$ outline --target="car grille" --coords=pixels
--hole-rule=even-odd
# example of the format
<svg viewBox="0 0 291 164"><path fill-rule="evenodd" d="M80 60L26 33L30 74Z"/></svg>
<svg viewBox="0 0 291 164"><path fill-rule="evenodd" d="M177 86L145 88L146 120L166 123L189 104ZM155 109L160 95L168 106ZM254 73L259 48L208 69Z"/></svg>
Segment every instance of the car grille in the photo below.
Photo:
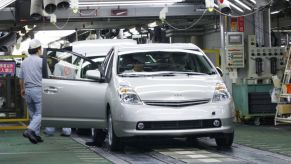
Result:
<svg viewBox="0 0 291 164"><path fill-rule="evenodd" d="M211 128L217 128L221 127L221 120L219 119L210 119L206 120L199 120L181 121L153 121L149 122L149 121L142 122L138 122L136 126L136 129L139 130L166 130L191 129ZM138 128L138 124L143 123L144 127L143 129ZM219 124L215 126L214 123L214 121L218 121L219 123Z"/></svg>
<svg viewBox="0 0 291 164"><path fill-rule="evenodd" d="M209 99L203 99L199 100L195 100L181 101L145 101L143 102L147 105L158 106L162 106L179 107L188 106L204 104L208 103L211 100Z"/></svg>

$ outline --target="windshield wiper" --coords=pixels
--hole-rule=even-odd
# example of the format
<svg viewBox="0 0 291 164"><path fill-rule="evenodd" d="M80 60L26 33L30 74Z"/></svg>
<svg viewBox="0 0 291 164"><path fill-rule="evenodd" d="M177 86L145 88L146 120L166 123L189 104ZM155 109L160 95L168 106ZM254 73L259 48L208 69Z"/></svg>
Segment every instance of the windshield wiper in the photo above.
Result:
<svg viewBox="0 0 291 164"><path fill-rule="evenodd" d="M175 76L174 73L158 73L156 74L152 74L148 76Z"/></svg>
<svg viewBox="0 0 291 164"><path fill-rule="evenodd" d="M175 76L180 74L184 74L189 76L194 75L207 75L205 73L195 72L161 72L163 73L159 73L150 75L151 76Z"/></svg>
<svg viewBox="0 0 291 164"><path fill-rule="evenodd" d="M207 75L205 73L195 72L173 72L173 74L185 74L189 76L192 75Z"/></svg>
<svg viewBox="0 0 291 164"><path fill-rule="evenodd" d="M159 73L145 74L143 74L129 73L125 73L119 74L119 76L124 77L142 77L157 76L175 76L181 74L189 76L196 75L206 75L205 73L195 72L163 72Z"/></svg>
<svg viewBox="0 0 291 164"><path fill-rule="evenodd" d="M119 74L119 76L124 77L145 77L146 75L141 74L127 73L123 74L125 73L121 74Z"/></svg>

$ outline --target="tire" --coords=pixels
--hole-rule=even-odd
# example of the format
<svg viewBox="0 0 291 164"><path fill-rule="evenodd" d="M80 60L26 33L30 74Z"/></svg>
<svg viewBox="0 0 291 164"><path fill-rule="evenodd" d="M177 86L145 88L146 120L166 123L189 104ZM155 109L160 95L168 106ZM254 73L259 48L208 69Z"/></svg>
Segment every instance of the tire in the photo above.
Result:
<svg viewBox="0 0 291 164"><path fill-rule="evenodd" d="M106 137L107 133L102 129L94 129L94 132L92 136L93 136L93 141L96 145L96 146L100 147L104 144Z"/></svg>
<svg viewBox="0 0 291 164"><path fill-rule="evenodd" d="M218 147L230 148L232 146L234 137L234 132L230 133L225 133L221 135L216 136L215 139L216 143Z"/></svg>
<svg viewBox="0 0 291 164"><path fill-rule="evenodd" d="M123 149L123 145L120 138L115 135L113 124L112 117L111 113L108 114L107 124L108 130L107 129L108 133L108 144L111 151L119 151Z"/></svg>

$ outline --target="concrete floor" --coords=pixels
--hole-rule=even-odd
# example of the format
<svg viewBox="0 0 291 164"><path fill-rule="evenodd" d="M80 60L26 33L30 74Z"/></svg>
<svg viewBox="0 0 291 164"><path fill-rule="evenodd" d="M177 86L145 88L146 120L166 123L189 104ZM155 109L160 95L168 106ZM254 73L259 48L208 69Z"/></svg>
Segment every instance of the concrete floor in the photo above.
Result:
<svg viewBox="0 0 291 164"><path fill-rule="evenodd" d="M107 160L101 157L87 148L71 139L70 137L63 137L58 134L52 137L47 137L43 136L44 142L35 145L30 143L26 138L22 137L22 131L0 131L0 164L94 164L98 163L103 164L112 163Z"/></svg>
<svg viewBox="0 0 291 164"><path fill-rule="evenodd" d="M235 135L235 143L263 150L272 152L289 156L291 156L291 126L289 125L270 126L254 126L237 124L235 130L236 128Z"/></svg>
<svg viewBox="0 0 291 164"><path fill-rule="evenodd" d="M264 159L271 163L280 159L282 163L289 163L291 160L291 144L290 140L291 136L291 126L259 126L236 124L235 139L235 143L231 151L217 150L214 141L199 142L196 146L187 145L184 141L176 140L172 140L156 143L150 140L149 144L140 143L140 148L134 148L135 144L128 146L124 152L114 153L109 151L105 148L102 149L87 147L77 142L75 138L66 137L62 137L58 134L52 137L47 137L43 135L44 143L40 143L35 145L31 144L26 138L22 137L22 131L0 131L0 164L59 164L57 163L64 164L68 163L73 164L78 164L111 163L113 160L102 158L107 157L118 158L127 163L152 163L166 163L170 161L176 161L173 163L185 163L183 162L196 163L200 160L209 160L201 163L217 162L215 163L264 163ZM180 153L190 153L189 149L195 156L195 160L191 158L192 162L187 155L187 160L181 159L184 154ZM202 158L198 160L197 152ZM179 154L177 155L173 154L173 150ZM259 149L267 152L259 152ZM268 154L269 152L277 153L275 154ZM167 161L165 162L154 162L156 161ZM250 149L247 147L255 148L257 149ZM250 157L249 151L253 155ZM103 154L99 153L103 150ZM285 156L275 155L277 154L283 155Z"/></svg>

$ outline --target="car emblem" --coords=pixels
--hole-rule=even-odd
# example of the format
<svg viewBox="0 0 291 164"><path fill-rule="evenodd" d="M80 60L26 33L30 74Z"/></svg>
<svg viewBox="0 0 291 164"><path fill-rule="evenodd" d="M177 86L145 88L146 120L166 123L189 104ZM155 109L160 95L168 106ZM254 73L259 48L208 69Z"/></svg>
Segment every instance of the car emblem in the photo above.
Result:
<svg viewBox="0 0 291 164"><path fill-rule="evenodd" d="M181 97L183 95L181 93L177 93L173 95L176 97Z"/></svg>

